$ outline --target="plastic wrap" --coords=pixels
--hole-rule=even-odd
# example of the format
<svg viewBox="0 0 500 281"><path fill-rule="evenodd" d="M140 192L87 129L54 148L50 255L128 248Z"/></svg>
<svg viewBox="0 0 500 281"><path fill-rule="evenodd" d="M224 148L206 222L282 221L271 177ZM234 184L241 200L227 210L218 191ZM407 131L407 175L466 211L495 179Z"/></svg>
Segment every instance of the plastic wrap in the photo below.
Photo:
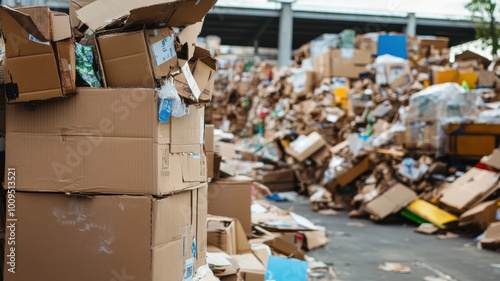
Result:
<svg viewBox="0 0 500 281"><path fill-rule="evenodd" d="M500 109L491 109L493 110L488 110L484 111L479 114L478 121L479 123L483 123L500 124Z"/></svg>
<svg viewBox="0 0 500 281"><path fill-rule="evenodd" d="M445 126L450 123L461 123L465 121L467 116L477 108L478 97L476 93L465 90L455 83L445 83L431 86L417 93L410 97L409 104L405 115L405 122L407 129L405 140L406 145L412 147L425 148L437 151L437 157L441 156L447 153L446 137Z"/></svg>
<svg viewBox="0 0 500 281"><path fill-rule="evenodd" d="M162 84L162 85L159 91L159 96L160 100L159 107L159 120L164 123L168 122L170 116L177 117L182 117L188 114L188 109L183 100L179 95L177 91L173 82L173 78L171 77Z"/></svg>
<svg viewBox="0 0 500 281"><path fill-rule="evenodd" d="M76 70L80 77L91 87L103 87L100 81L98 78L97 73L94 68L94 46L86 46L76 43L75 46L76 66Z"/></svg>

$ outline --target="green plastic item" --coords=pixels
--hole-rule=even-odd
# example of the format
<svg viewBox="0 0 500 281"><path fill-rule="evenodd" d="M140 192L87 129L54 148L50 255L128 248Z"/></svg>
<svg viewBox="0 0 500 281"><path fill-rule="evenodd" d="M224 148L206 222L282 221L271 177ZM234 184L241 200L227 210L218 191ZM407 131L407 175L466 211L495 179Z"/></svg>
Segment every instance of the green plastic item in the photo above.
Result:
<svg viewBox="0 0 500 281"><path fill-rule="evenodd" d="M466 91L470 91L470 88L467 82L465 80L463 81L462 82L462 86Z"/></svg>
<svg viewBox="0 0 500 281"><path fill-rule="evenodd" d="M430 223L430 222L419 216L413 213L407 209L406 208L401 212L401 216L402 215L406 218L417 223L417 224Z"/></svg>
<svg viewBox="0 0 500 281"><path fill-rule="evenodd" d="M96 72L94 68L94 55L93 51L94 47L92 46L86 46L76 43L75 49L76 61L76 71L84 81L92 87L103 87L97 76Z"/></svg>

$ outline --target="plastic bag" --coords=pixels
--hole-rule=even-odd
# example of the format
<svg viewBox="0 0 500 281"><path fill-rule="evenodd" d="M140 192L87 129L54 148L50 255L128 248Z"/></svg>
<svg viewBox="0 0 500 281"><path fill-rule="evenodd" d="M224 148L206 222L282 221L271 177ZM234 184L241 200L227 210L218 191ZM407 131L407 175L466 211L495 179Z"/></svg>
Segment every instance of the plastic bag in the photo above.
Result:
<svg viewBox="0 0 500 281"><path fill-rule="evenodd" d="M76 66L76 71L85 82L92 87L102 87L101 83L98 78L96 72L94 68L94 55L93 51L94 47L92 46L85 46L77 43L75 44Z"/></svg>
<svg viewBox="0 0 500 281"><path fill-rule="evenodd" d="M160 100L159 107L159 120L164 123L168 122L170 116L177 117L183 117L189 113L188 109L183 100L178 94L178 93L173 82L173 78L169 77L162 85L159 91L159 96Z"/></svg>

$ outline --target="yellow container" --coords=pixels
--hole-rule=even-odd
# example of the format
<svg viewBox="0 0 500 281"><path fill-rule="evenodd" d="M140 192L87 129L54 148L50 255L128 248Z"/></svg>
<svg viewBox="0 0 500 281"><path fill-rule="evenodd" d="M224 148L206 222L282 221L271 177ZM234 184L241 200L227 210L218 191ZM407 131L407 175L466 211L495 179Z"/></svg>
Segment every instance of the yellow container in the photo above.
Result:
<svg viewBox="0 0 500 281"><path fill-rule="evenodd" d="M336 87L334 93L335 101L335 105L337 105L341 107L342 109L347 110L348 110L348 94L347 96L348 88L346 87Z"/></svg>

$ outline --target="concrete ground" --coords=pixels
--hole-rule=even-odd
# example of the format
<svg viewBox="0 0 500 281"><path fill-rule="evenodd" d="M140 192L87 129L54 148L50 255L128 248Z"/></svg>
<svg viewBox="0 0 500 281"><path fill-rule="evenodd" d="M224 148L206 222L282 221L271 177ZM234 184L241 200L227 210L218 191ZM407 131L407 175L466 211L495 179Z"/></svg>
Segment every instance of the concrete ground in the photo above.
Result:
<svg viewBox="0 0 500 281"><path fill-rule="evenodd" d="M299 197L296 202L275 203L280 207L286 209L293 206L295 212L306 217L315 223L326 227L330 243L324 247L308 252L308 255L333 266L338 278L343 281L388 281L423 280L428 276L441 277L441 279L428 279L428 281L477 281L500 280L500 268L494 266L500 263L500 253L487 250L481 250L472 244L472 238L466 237L452 238L440 240L436 236L420 234L414 232L415 225L407 224L380 225L368 220L348 218L346 212L341 212L337 215L321 215L314 212L310 209L309 202L304 198ZM378 269L379 265L386 262L397 262L409 267L413 270L407 274L383 271Z"/></svg>

